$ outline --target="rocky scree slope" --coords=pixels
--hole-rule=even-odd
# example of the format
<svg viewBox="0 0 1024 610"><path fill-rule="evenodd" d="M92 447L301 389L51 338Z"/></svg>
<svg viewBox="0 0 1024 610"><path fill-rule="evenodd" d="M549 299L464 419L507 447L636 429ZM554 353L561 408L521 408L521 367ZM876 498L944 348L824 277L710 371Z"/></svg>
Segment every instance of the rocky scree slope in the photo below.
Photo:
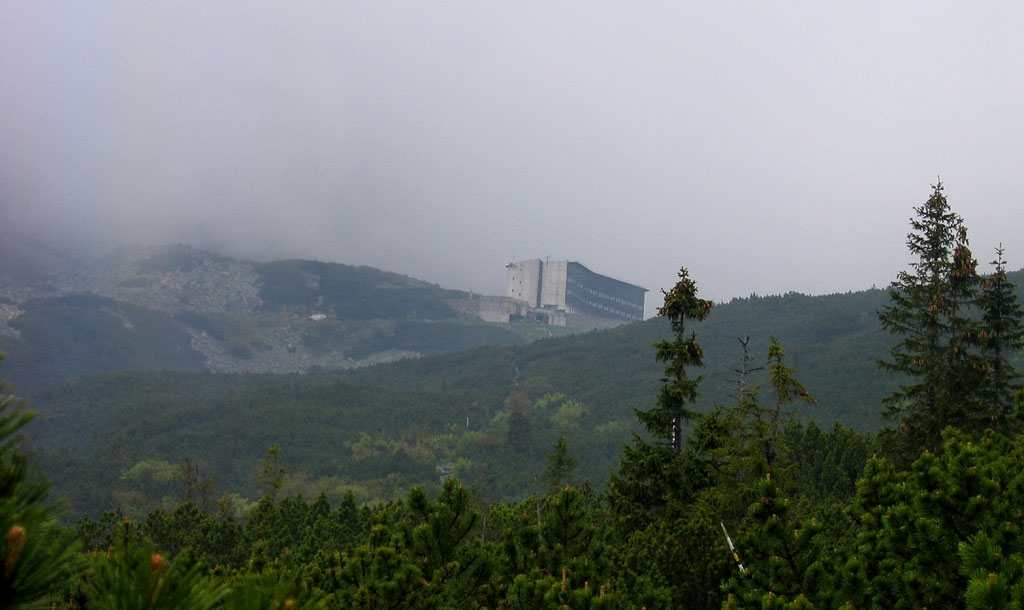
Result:
<svg viewBox="0 0 1024 610"><path fill-rule="evenodd" d="M0 347L13 359L22 358L20 372L31 365L44 379L32 379L28 386L48 385L89 371L89 364L60 368L68 349L62 342L76 340L82 352L152 352L182 350L177 332L187 335L187 347L206 370L221 372L304 372L313 370L349 368L486 344L520 343L523 339L511 330L458 317L448 303L468 297L464 292L444 289L409 277L365 267L297 260L260 263L239 260L183 245L154 248L119 248L108 256L82 266L68 259L46 258L47 264L13 273L0 266ZM191 369L188 359L162 363L135 357L156 368ZM97 370L123 370L137 368L138 362L108 363ZM45 260L43 256L23 255L26 260ZM145 346L124 347L138 341Z"/></svg>

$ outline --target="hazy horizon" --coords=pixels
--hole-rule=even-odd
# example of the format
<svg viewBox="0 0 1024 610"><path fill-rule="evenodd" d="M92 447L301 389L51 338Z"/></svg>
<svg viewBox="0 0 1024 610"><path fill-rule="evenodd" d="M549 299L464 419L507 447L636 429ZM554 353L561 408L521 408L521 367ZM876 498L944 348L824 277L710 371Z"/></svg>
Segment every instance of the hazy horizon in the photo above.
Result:
<svg viewBox="0 0 1024 610"><path fill-rule="evenodd" d="M117 245L183 243L253 260L304 258L377 267L452 288L502 295L507 262L537 258L578 260L590 270L648 288L648 314L685 265L705 297L719 301L756 294L828 294L886 286L909 261L905 243L910 218L940 177L954 211L963 216L982 272L1001 242L1011 269L1024 267L1024 208L1014 195L1024 189L1024 83L1024 5L917 2L834 6L802 1L781 6L671 3L499 3L461 6L400 3L309 2L297 5L262 2L93 3L17 2L8 3L0 29L0 220L68 248L102 254Z"/></svg>

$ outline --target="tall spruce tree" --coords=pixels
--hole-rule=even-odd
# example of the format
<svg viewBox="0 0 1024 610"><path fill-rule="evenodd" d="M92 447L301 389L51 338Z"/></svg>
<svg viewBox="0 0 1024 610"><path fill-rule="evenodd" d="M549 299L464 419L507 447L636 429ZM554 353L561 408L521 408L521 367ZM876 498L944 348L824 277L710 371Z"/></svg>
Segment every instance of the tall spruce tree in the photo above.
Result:
<svg viewBox="0 0 1024 610"><path fill-rule="evenodd" d="M712 302L697 297L696 283L689 278L687 269L683 268L679 273L679 280L672 290L665 293L665 301L658 314L669 320L675 338L655 343L656 359L666 364L664 383L660 391L656 407L646 411L637 411L637 417L652 435L657 438L677 456L682 451L682 426L697 416L690 406L696 402L701 377L690 378L687 374L686 367L703 367L703 352L696 340L695 332L687 332L687 321L701 321L705 319L713 306Z"/></svg>
<svg viewBox="0 0 1024 610"><path fill-rule="evenodd" d="M580 459L570 454L564 436L560 435L554 445L551 454L545 454L547 462L542 474L542 481L547 485L549 493L555 494L564 487L574 485L576 478L576 470Z"/></svg>
<svg viewBox="0 0 1024 610"><path fill-rule="evenodd" d="M686 368L703 366L703 352L696 340L696 333L687 330L687 322L705 320L714 303L697 297L697 284L689 277L687 269L681 268L676 285L664 294L664 304L659 310L659 315L669 320L674 337L655 343L656 359L665 364L663 383L655 407L645 410L634 409L638 419L653 439L653 444L635 435L633 447L626 446L619 471L611 479L612 497L621 511L634 517L657 511L672 499L689 496L686 483L691 462L682 451L684 426L698 417L692 406L696 401L701 377L689 377Z"/></svg>
<svg viewBox="0 0 1024 610"><path fill-rule="evenodd" d="M997 258L991 263L995 270L982 280L978 304L981 314L981 328L977 338L982 356L986 363L985 403L988 408L988 420L1008 421L1015 410L1015 394L1021 389L1020 376L1010 360L1012 353L1024 347L1024 314L1017 299L1013 284L1008 280L1005 268L1006 262L1003 258L1004 250L1001 245L996 248Z"/></svg>
<svg viewBox="0 0 1024 610"><path fill-rule="evenodd" d="M912 230L907 239L908 250L916 257L907 270L901 271L889 288L891 303L878 313L883 328L901 339L891 350L891 359L878 362L881 368L912 378L884 400L885 416L901 425L909 449L938 448L942 429L948 425L965 427L982 408L983 364L975 349L980 328L972 315L979 282L975 262L968 246L967 233L961 217L952 211L939 182L927 201L915 209L916 217L911 219Z"/></svg>

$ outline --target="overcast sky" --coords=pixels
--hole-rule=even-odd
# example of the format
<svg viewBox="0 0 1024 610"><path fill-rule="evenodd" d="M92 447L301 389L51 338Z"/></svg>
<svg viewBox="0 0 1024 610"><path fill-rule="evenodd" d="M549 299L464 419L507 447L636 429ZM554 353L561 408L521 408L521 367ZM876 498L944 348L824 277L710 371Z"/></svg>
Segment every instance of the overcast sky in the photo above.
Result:
<svg viewBox="0 0 1024 610"><path fill-rule="evenodd" d="M508 261L535 258L568 259L651 290L649 311L685 265L707 299L800 291L817 294L886 286L909 261L905 243L909 220L940 175L953 209L964 217L978 260L987 264L1000 241L1013 270L1024 265L1024 3L944 2L420 2L262 1L60 2L7 0L0 19L0 199L4 221L100 250L124 243L188 243L254 259L299 257L379 267L456 288L501 295Z"/></svg>

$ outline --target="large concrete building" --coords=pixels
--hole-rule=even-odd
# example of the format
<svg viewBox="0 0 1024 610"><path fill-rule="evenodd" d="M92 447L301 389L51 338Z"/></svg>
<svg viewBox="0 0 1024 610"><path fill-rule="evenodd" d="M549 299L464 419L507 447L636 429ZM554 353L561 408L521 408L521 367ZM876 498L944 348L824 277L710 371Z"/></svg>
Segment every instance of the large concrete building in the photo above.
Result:
<svg viewBox="0 0 1024 610"><path fill-rule="evenodd" d="M604 327L643 319L646 289L595 273L580 263L569 261L545 261L534 259L507 264L507 284L506 297L526 304L523 317L558 325Z"/></svg>

